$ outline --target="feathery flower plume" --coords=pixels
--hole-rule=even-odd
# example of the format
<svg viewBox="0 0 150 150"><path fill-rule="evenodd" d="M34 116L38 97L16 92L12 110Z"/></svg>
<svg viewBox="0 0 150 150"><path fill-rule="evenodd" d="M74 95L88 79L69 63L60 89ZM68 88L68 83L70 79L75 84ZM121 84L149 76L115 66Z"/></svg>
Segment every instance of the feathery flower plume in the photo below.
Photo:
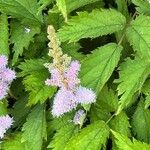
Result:
<svg viewBox="0 0 150 150"><path fill-rule="evenodd" d="M62 115L67 112L71 111L71 110L76 108L78 104L87 104L94 103L96 99L96 96L93 90L80 86L80 80L78 76L80 69L80 65L79 61L75 60L76 61L71 61L71 56L70 58L67 54L63 54L60 45L61 44L56 35L55 30L53 26L49 26L48 29L48 38L50 41L48 45L50 47L49 52L49 56L53 57L53 61L54 62L45 64L45 67L47 67L51 75L51 78L46 80L45 84L49 86L56 86L60 88L54 98L54 101L52 109L52 113L54 117L58 117Z"/></svg>
<svg viewBox="0 0 150 150"><path fill-rule="evenodd" d="M0 136L1 140L4 136L4 135L6 132L11 126L13 122L13 119L8 115L4 116L0 116Z"/></svg>
<svg viewBox="0 0 150 150"><path fill-rule="evenodd" d="M6 56L2 55L1 57L0 55L0 100L2 100L7 94L7 92L9 88L9 86L11 83L16 77L15 72L12 70L8 68L7 67L8 60Z"/></svg>

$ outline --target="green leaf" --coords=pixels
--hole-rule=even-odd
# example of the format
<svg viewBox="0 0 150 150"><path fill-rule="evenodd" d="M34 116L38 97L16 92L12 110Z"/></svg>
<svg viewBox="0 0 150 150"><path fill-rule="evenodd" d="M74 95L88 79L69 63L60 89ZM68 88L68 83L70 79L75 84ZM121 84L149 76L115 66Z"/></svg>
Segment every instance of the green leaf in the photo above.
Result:
<svg viewBox="0 0 150 150"><path fill-rule="evenodd" d="M56 5L57 5L59 10L60 10L63 15L65 19L66 22L67 20L67 13L66 0L56 0Z"/></svg>
<svg viewBox="0 0 150 150"><path fill-rule="evenodd" d="M110 89L106 86L105 85L99 94L96 102L99 106L100 107L104 110L107 110L109 112L115 112L117 110L118 106L118 98L114 91L111 89Z"/></svg>
<svg viewBox="0 0 150 150"><path fill-rule="evenodd" d="M4 55L8 56L9 54L9 46L8 41L9 37L8 28L8 24L7 15L3 14L1 14L0 17L0 55Z"/></svg>
<svg viewBox="0 0 150 150"><path fill-rule="evenodd" d="M0 116L5 115L9 112L7 112L7 107L8 105L7 100L2 100L4 101L0 101Z"/></svg>
<svg viewBox="0 0 150 150"><path fill-rule="evenodd" d="M27 149L28 150L41 150L43 141L43 139L46 139L46 126L45 113L45 109L43 105L36 105L31 112L27 118L27 120L25 124L23 126L22 130L23 132L21 142L25 142Z"/></svg>
<svg viewBox="0 0 150 150"><path fill-rule="evenodd" d="M67 11L70 12L76 9L81 7L95 2L99 1L101 0L79 0L81 1L73 0L66 0Z"/></svg>
<svg viewBox="0 0 150 150"><path fill-rule="evenodd" d="M150 5L148 1L148 0L143 1L145 0L132 0L132 2L136 5L138 6L136 7L137 11L138 11L143 14L150 15Z"/></svg>
<svg viewBox="0 0 150 150"><path fill-rule="evenodd" d="M116 140L115 141L115 142L117 145L119 149L120 150L149 150L150 149L150 145L149 145L145 143L143 143L134 139L133 138L133 142L131 142L131 140L127 137L116 132L112 131L113 135L114 135Z"/></svg>
<svg viewBox="0 0 150 150"><path fill-rule="evenodd" d="M149 62L150 58L150 38L149 40L150 34L150 17L142 15L140 15L135 19L137 20L132 21L131 25L127 30L127 38L131 45L133 45L134 52L135 50L136 52L136 54L140 57L148 60Z"/></svg>
<svg viewBox="0 0 150 150"><path fill-rule="evenodd" d="M26 95L27 96L23 96L18 100L16 101L11 112L14 120L13 126L20 126L18 127L22 126L22 123L24 123L27 116L30 110L30 108L26 106L27 104L27 100L28 96Z"/></svg>
<svg viewBox="0 0 150 150"><path fill-rule="evenodd" d="M145 104L145 109L147 109L150 105L150 80L147 80L144 84L142 88L142 92L146 95Z"/></svg>
<svg viewBox="0 0 150 150"><path fill-rule="evenodd" d="M27 150L25 148L25 144L23 143L21 143L21 133L17 133L17 134L14 135L16 136L9 138L11 139L4 140L2 144L2 150Z"/></svg>
<svg viewBox="0 0 150 150"><path fill-rule="evenodd" d="M12 23L11 21L11 36L10 41L13 45L14 43L13 52L14 52L13 59L13 64L17 62L19 55L21 56L23 52L24 48L27 49L30 43L30 41L33 41L33 36L38 33L40 32L40 31L39 27L34 26L30 26L28 27L24 25L20 24L21 23L17 21L13 21Z"/></svg>
<svg viewBox="0 0 150 150"><path fill-rule="evenodd" d="M43 10L47 7L45 6L47 6L53 2L55 0L39 0L38 4L41 5L38 9L38 13L39 15L42 11Z"/></svg>
<svg viewBox="0 0 150 150"><path fill-rule="evenodd" d="M73 17L72 19L68 20L67 25L60 29L58 34L62 42L65 41L75 42L83 38L87 38L89 37L93 38L104 35L110 34L117 31L122 30L126 22L125 17L120 13L112 9L108 10L100 9L102 10L94 10L90 13L84 12L78 13L78 16Z"/></svg>
<svg viewBox="0 0 150 150"><path fill-rule="evenodd" d="M84 55L80 52L77 51L81 48L81 47L79 43L62 43L62 45L61 46L64 53L67 54L73 58L71 59L80 60L84 59L85 55Z"/></svg>
<svg viewBox="0 0 150 150"><path fill-rule="evenodd" d="M28 24L37 25L41 24L42 20L42 15L37 15L38 9L39 5L38 7L37 0L0 0L0 11L17 18L18 19L20 19L23 23Z"/></svg>
<svg viewBox="0 0 150 150"><path fill-rule="evenodd" d="M149 109L145 109L144 107L144 103L141 99L141 102L139 102L138 106L132 118L132 127L134 135L138 138L137 139L145 142L148 143L150 142L150 111Z"/></svg>
<svg viewBox="0 0 150 150"><path fill-rule="evenodd" d="M120 101L119 102L119 106L117 111L116 114L120 113L121 110L130 104L131 104L132 100L132 98L135 93L136 92L140 90L143 84L148 76L150 72L150 64L146 64L148 63L143 60L138 58L135 58L135 60L132 60L128 58L125 62L123 62L119 68L120 72L119 75L119 79L116 80L119 84L117 88L119 97L121 95Z"/></svg>
<svg viewBox="0 0 150 150"><path fill-rule="evenodd" d="M103 87L111 75L117 65L120 58L120 53L122 49L122 47L114 43L110 43L106 45L98 48L91 54L86 57L81 64L81 84L82 84L93 89L98 93Z"/></svg>
<svg viewBox="0 0 150 150"><path fill-rule="evenodd" d="M116 0L117 5L118 7L118 11L119 11L125 16L126 16L127 19L129 19L129 14L128 10L127 1L125 0Z"/></svg>
<svg viewBox="0 0 150 150"><path fill-rule="evenodd" d="M93 123L85 128L81 130L81 132L77 134L73 137L72 137L67 145L66 144L65 150L83 150L87 149L88 150L92 149L93 150L97 150L101 149L102 145L105 145L108 137L109 137L109 129L107 125L102 121L97 121Z"/></svg>
<svg viewBox="0 0 150 150"><path fill-rule="evenodd" d="M56 133L53 138L53 139L48 146L48 148L52 148L54 150L64 150L64 149L66 145L72 136L73 137L78 131L78 127L73 124L67 120L68 123L66 124L56 131Z"/></svg>
<svg viewBox="0 0 150 150"><path fill-rule="evenodd" d="M113 130L126 136L129 136L130 135L130 131L129 127L130 129L129 119L125 113L123 112L121 112L121 113L114 117L109 123L109 127Z"/></svg>
<svg viewBox="0 0 150 150"><path fill-rule="evenodd" d="M25 76L23 83L24 83L26 90L30 92L29 95L29 100L28 105L32 105L37 103L38 102L44 103L47 99L52 97L56 89L54 87L50 87L45 85L45 81L49 76L48 70L43 65L45 61L41 60L42 59L39 59L35 60L27 60L20 65L19 68L23 71L20 74L20 76Z"/></svg>

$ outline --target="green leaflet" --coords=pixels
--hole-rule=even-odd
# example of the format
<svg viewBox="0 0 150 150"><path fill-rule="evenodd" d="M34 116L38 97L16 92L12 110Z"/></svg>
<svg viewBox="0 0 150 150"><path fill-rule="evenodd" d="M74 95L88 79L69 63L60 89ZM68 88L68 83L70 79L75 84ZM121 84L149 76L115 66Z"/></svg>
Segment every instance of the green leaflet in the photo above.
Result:
<svg viewBox="0 0 150 150"><path fill-rule="evenodd" d="M150 79L148 80L147 80L144 84L142 88L142 92L146 95L145 104L145 109L147 109L150 105Z"/></svg>
<svg viewBox="0 0 150 150"><path fill-rule="evenodd" d="M7 113L7 109L8 103L7 105L7 100L6 99L2 101L0 101L0 116L6 115Z"/></svg>
<svg viewBox="0 0 150 150"><path fill-rule="evenodd" d="M127 119L129 119L125 113L126 112L121 112L121 113L114 117L109 123L110 128L113 130L126 136L129 136L130 135L130 131L129 126L130 128L129 120Z"/></svg>
<svg viewBox="0 0 150 150"><path fill-rule="evenodd" d="M114 135L116 140L115 139L115 143L116 143L118 148L120 149L118 150L148 150L150 149L150 145L149 145L145 143L143 143L134 139L133 138L133 142L131 142L131 140L127 137L116 132L112 131L113 135Z"/></svg>
<svg viewBox="0 0 150 150"><path fill-rule="evenodd" d="M27 150L25 148L25 144L23 143L21 143L21 133L16 133L16 135L10 139L5 140L1 145L2 145L2 150Z"/></svg>
<svg viewBox="0 0 150 150"><path fill-rule="evenodd" d="M143 14L150 15L150 3L149 5L148 0L143 1L145 0L132 0L132 2L136 5L137 5L136 9L141 13Z"/></svg>
<svg viewBox="0 0 150 150"><path fill-rule="evenodd" d="M87 37L93 38L104 35L110 34L112 33L123 29L125 25L126 21L124 16L120 13L112 9L108 10L100 9L102 10L94 10L90 13L84 12L78 13L78 16L76 16L69 20L68 21L66 25L60 29L58 34L62 42L66 41L75 42L83 38L89 38Z"/></svg>
<svg viewBox="0 0 150 150"><path fill-rule="evenodd" d="M144 106L144 102L141 100L139 103L137 108L135 112L132 117L132 129L134 134L137 138L139 140L143 141L147 143L150 143L150 111L149 109L145 109Z"/></svg>
<svg viewBox="0 0 150 150"><path fill-rule="evenodd" d="M39 5L38 7L38 5L36 0L0 0L0 11L17 18L18 19L20 19L23 23L28 24L36 25L40 25L42 21L42 15L37 15Z"/></svg>
<svg viewBox="0 0 150 150"><path fill-rule="evenodd" d="M43 105L36 105L28 116L26 122L23 126L22 130L23 132L21 142L24 142L26 146L27 150L41 150L43 141L44 138L45 140L47 135L46 130L45 109Z"/></svg>
<svg viewBox="0 0 150 150"><path fill-rule="evenodd" d="M9 37L8 28L8 24L7 15L5 14L1 14L0 17L0 55L4 55L8 56L9 54L9 46L8 41Z"/></svg>
<svg viewBox="0 0 150 150"><path fill-rule="evenodd" d="M68 121L70 120L66 120L66 122L69 122L64 126L63 126L57 130L56 129L56 133L53 138L53 139L48 146L48 148L52 148L54 150L64 150L64 149L66 145L70 139L72 137L77 133L78 129L79 128L70 122Z"/></svg>
<svg viewBox="0 0 150 150"><path fill-rule="evenodd" d="M111 75L117 65L120 58L120 53L122 49L122 47L114 43L110 43L106 45L98 48L91 54L86 57L81 64L81 70L80 74L81 80L81 84L82 84L93 89L98 93L103 87Z"/></svg>
<svg viewBox="0 0 150 150"><path fill-rule="evenodd" d="M63 15L65 19L66 22L67 20L67 13L66 0L56 0L56 5L57 5L59 10L60 10Z"/></svg>
<svg viewBox="0 0 150 150"><path fill-rule="evenodd" d="M130 43L133 47L134 51L136 51L136 53L138 56L139 57L146 59L149 61L150 59L150 37L149 39L150 35L150 17L142 15L140 15L135 19L137 20L132 21L131 25L130 26L127 30L127 38Z"/></svg>
<svg viewBox="0 0 150 150"><path fill-rule="evenodd" d="M132 103L132 98L135 93L136 92L140 90L143 84L148 76L150 72L150 64L141 59L137 58L134 59L136 60L132 60L128 58L126 61L121 64L119 68L120 72L119 75L119 79L116 80L119 84L117 88L118 92L118 95L121 95L120 102L118 103L120 103L117 111L116 114L120 113L121 110L127 106Z"/></svg>
<svg viewBox="0 0 150 150"><path fill-rule="evenodd" d="M30 43L30 41L33 41L33 36L38 33L40 32L40 28L35 26L28 26L28 27L24 25L20 24L20 22L19 21L15 21L11 22L11 36L10 41L13 45L14 43L13 52L14 50L13 60L13 64L17 63L18 57L22 55L24 47L26 49L27 49Z"/></svg>
<svg viewBox="0 0 150 150"><path fill-rule="evenodd" d="M26 95L27 96L23 96L17 101L16 101L11 112L13 116L14 121L13 126L20 126L18 127L23 126L21 125L25 122L26 118L30 111L30 108L26 106L27 104L27 100L28 96Z"/></svg>
<svg viewBox="0 0 150 150"><path fill-rule="evenodd" d="M67 145L66 144L65 150L92 150L90 149L94 150L98 150L101 149L102 145L105 145L106 143L106 141L109 135L109 129L107 125L102 121L97 121L93 123L81 130L81 132L77 134L73 137L72 137Z"/></svg>
<svg viewBox="0 0 150 150"><path fill-rule="evenodd" d="M118 100L117 96L112 89L108 89L108 87L106 86L104 86L100 93L99 93L97 98L96 103L95 103L91 106L90 117L90 118L92 122L96 120L102 120L107 121L111 117L111 113L116 111L118 107Z"/></svg>
<svg viewBox="0 0 150 150"><path fill-rule="evenodd" d="M45 81L49 76L48 70L44 67L44 63L46 62L40 59L38 61L38 59L36 60L27 60L26 62L20 63L22 64L18 67L23 71L20 74L20 76L25 76L23 83L24 83L26 89L29 93L29 100L28 105L32 105L38 103L38 102L43 103L48 99L46 98L52 97L55 91L55 89L54 87L50 87L45 85Z"/></svg>

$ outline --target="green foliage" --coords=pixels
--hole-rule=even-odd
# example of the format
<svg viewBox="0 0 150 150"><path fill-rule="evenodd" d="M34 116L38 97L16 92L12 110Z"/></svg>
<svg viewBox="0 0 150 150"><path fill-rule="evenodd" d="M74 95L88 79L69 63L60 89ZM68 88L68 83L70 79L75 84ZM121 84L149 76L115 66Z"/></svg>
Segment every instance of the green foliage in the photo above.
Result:
<svg viewBox="0 0 150 150"><path fill-rule="evenodd" d="M8 114L14 121L12 126L6 132L0 142L0 149L5 150L101 150L150 150L150 43L150 5L149 0L0 0L0 55L6 55L8 58L8 67L16 72L16 78L10 85L5 94L5 98L0 101L0 116ZM48 86L44 82L51 77L51 70L45 67L45 63L51 63L53 58L48 55L49 48L55 47L57 52L53 53L59 62L57 53L59 49L56 45L55 40L53 42L47 38L47 29L48 25L53 25L58 36L58 40L63 53L71 57L71 60L78 60L81 65L79 72L80 83L76 86L83 86L94 91L96 95L96 102L88 105L79 105L71 111L57 118L51 115L54 103L55 97L60 87ZM1 58L0 63L0 99L3 94L3 90L6 85L2 86L3 78L10 78L9 74L3 74L3 61ZM82 123L77 125L74 122L74 114L81 109L85 112L85 117ZM0 125L0 138L2 135L3 123L1 120ZM68 85L64 87L75 94L77 89L68 89ZM65 106L65 100L63 104L59 104L58 111ZM54 35L51 31L48 35L55 39ZM58 65L59 70L62 74L64 70ZM58 78L65 83L67 82L59 76ZM112 134L109 134L111 129Z"/></svg>
<svg viewBox="0 0 150 150"><path fill-rule="evenodd" d="M150 123L149 125L150 119L150 110L144 108L144 102L141 100L139 103L137 108L134 114L133 113L132 121L132 125L133 131L135 135L137 138L138 139L147 143L150 143Z"/></svg>
<svg viewBox="0 0 150 150"><path fill-rule="evenodd" d="M93 38L104 35L110 34L112 33L120 30L123 29L124 25L125 25L126 21L123 15L120 13L116 11L111 9L110 10L106 10L100 9L102 10L94 10L90 13L84 12L78 14L78 16L76 16L71 19L67 23L64 27L59 30L59 36L62 42L63 41L68 41L75 42L82 38L86 38L90 37ZM107 21L106 19L107 17ZM88 27L87 25L88 23Z"/></svg>
<svg viewBox="0 0 150 150"><path fill-rule="evenodd" d="M8 28L8 22L7 15L5 14L1 14L0 17L0 40L1 38L0 43L0 55L4 55L8 56L9 54L9 46L8 41L9 37Z"/></svg>
<svg viewBox="0 0 150 150"><path fill-rule="evenodd" d="M36 0L9 0L3 1L5 0L0 0L0 11L17 18L18 19L22 21L22 22L26 24L30 24L34 25L34 24L38 25L42 22L42 18L41 14L39 15L37 15L38 7L39 7Z"/></svg>
<svg viewBox="0 0 150 150"><path fill-rule="evenodd" d="M102 121L98 121L94 123L83 129L82 130L81 132L77 134L73 137L72 137L67 145L66 144L65 150L76 150L80 149L81 150L87 149L91 150L89 149L99 150L102 146L106 144L106 141L109 135L109 129L107 125Z"/></svg>
<svg viewBox="0 0 150 150"><path fill-rule="evenodd" d="M25 144L23 143L21 143L21 133L17 133L15 136L10 139L8 139L2 143L2 150L27 150L25 148Z"/></svg>
<svg viewBox="0 0 150 150"><path fill-rule="evenodd" d="M150 15L150 3L149 5L148 0L143 1L145 0L132 0L133 2L137 7L136 6L137 11L141 12L139 13L143 13L149 15Z"/></svg>
<svg viewBox="0 0 150 150"><path fill-rule="evenodd" d="M16 63L19 56L20 55L22 55L24 47L26 49L27 49L30 43L30 41L33 41L33 36L38 33L40 32L40 31L39 27L33 26L26 27L25 25L19 24L21 23L17 21L13 21L12 23L11 21L11 37L10 39L12 44L14 44L13 51L14 51L13 62L14 63Z"/></svg>
<svg viewBox="0 0 150 150"><path fill-rule="evenodd" d="M147 109L150 105L150 80L147 80L143 86L142 89L142 91L145 95L146 96L145 101L145 109Z"/></svg>
<svg viewBox="0 0 150 150"><path fill-rule="evenodd" d="M28 116L27 118L27 122L24 124L22 129L23 133L22 135L21 142L24 142L26 144L26 148L29 150L41 150L42 146L42 142L44 138L45 140L47 135L46 132L46 126L45 113L45 109L44 105L36 105Z"/></svg>
<svg viewBox="0 0 150 150"><path fill-rule="evenodd" d="M122 49L122 47L114 43L110 43L102 47L97 48L94 52L85 59L84 60L81 65L81 81L84 86L87 86L93 89L98 93L102 88L107 81L111 75L114 69L117 65L120 58L120 53Z"/></svg>
<svg viewBox="0 0 150 150"><path fill-rule="evenodd" d="M73 124L68 121L70 120L66 120L68 123L63 126L57 130L55 135L54 135L53 139L50 143L48 147L48 148L52 148L54 150L61 150L59 149L64 150L66 146L66 145L70 139L72 137L73 137L78 130L78 127Z"/></svg>
<svg viewBox="0 0 150 150"><path fill-rule="evenodd" d="M134 139L133 138L133 142L131 142L131 140L127 137L116 132L112 131L112 132L116 139L115 141L119 149L120 150L149 150L150 149L150 145L149 145L145 143L143 143Z"/></svg>
<svg viewBox="0 0 150 150"><path fill-rule="evenodd" d="M150 32L150 17L142 15L140 15L135 19L137 20L132 21L131 25L128 29L127 32L127 36L128 40L133 47L134 51L136 51L136 54L140 57L146 59L146 57L149 61L150 57L150 44L149 40Z"/></svg>
<svg viewBox="0 0 150 150"><path fill-rule="evenodd" d="M136 92L140 90L143 84L148 76L150 72L150 64L146 64L148 63L144 60L137 58L134 60L132 60L128 58L126 61L121 64L119 69L120 71L119 76L120 76L118 80L115 80L119 83L120 83L117 88L118 90L118 95L121 95L120 102L120 104L117 111L117 114L120 113L121 110L130 104L131 104L132 100L132 98L135 93Z"/></svg>
<svg viewBox="0 0 150 150"><path fill-rule="evenodd" d="M121 113L113 118L109 123L109 124L111 128L112 129L117 132L127 136L131 135L130 134L130 129L129 131L130 124L129 123L129 119L125 113L123 112L121 112Z"/></svg>
<svg viewBox="0 0 150 150"><path fill-rule="evenodd" d="M55 91L55 88L53 87L49 87L45 85L45 81L48 77L48 72L46 68L44 66L44 61L40 59L38 61L38 59L36 60L27 60L27 61L22 63L19 67L22 71L20 74L20 76L25 76L23 83L24 83L26 90L30 92L29 95L29 100L28 105L32 105L37 103L38 102L44 103L45 102L47 98L52 97Z"/></svg>

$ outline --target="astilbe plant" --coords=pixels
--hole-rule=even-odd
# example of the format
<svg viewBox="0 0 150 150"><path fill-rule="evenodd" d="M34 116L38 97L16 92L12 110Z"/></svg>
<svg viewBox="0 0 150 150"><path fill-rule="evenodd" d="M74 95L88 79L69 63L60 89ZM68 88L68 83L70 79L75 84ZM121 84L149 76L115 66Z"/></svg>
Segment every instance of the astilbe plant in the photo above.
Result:
<svg viewBox="0 0 150 150"><path fill-rule="evenodd" d="M49 26L48 29L48 37L50 41L48 45L50 46L49 54L53 59L53 63L47 64L45 64L51 74L51 78L46 80L46 85L59 87L59 89L54 98L54 103L52 109L52 113L54 117L58 117L62 115L67 112L71 111L72 109L76 109L77 105L80 104L90 104L95 102L96 101L96 97L95 92L90 89L85 88L87 87L82 87L80 84L80 79L78 78L78 74L80 70L80 65L79 61L75 60L71 61L71 59L67 54L63 54L63 53L60 46L60 42L56 35L55 31L53 27L54 26Z"/></svg>
<svg viewBox="0 0 150 150"><path fill-rule="evenodd" d="M150 0L0 0L0 149L5 150L150 150Z"/></svg>

